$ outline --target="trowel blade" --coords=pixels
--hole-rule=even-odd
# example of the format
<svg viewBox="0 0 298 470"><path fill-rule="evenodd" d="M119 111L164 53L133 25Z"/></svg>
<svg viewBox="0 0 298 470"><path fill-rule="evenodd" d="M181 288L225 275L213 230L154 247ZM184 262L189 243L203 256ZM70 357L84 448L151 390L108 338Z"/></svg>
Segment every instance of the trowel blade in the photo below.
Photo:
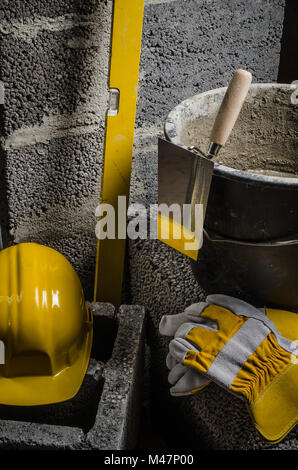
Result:
<svg viewBox="0 0 298 470"><path fill-rule="evenodd" d="M163 139L159 138L158 145L158 202L159 206L158 227L158 238L163 242L174 248L189 257L196 260L202 241L203 225L213 172L214 164L211 160L185 148ZM175 203L175 210L166 213L160 210L160 204L166 204L168 207ZM168 232L165 227L168 223L169 229Z"/></svg>

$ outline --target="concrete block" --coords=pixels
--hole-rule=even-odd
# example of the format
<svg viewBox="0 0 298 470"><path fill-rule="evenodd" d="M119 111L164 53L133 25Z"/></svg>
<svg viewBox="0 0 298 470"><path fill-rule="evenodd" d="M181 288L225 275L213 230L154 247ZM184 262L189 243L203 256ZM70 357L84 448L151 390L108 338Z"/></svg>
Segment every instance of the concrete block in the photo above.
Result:
<svg viewBox="0 0 298 470"><path fill-rule="evenodd" d="M51 131L47 128L81 127L97 124L104 129L107 106L107 87L109 44L110 38L108 34L111 19L108 10L84 21L74 20L67 22L65 18L59 24L55 30L48 29L47 23L36 30L16 30L11 26L11 31L7 28L1 32L1 22L0 27L2 81L5 85L4 128L6 135L10 135L24 127L45 125L44 134ZM15 134L15 139L21 139L20 132ZM34 128L31 132L31 136L39 130ZM26 146L26 139L22 143Z"/></svg>
<svg viewBox="0 0 298 470"><path fill-rule="evenodd" d="M71 400L58 404L34 407L18 407L0 406L0 449L59 449L63 450L84 449L101 449L118 450L136 447L138 434L138 418L140 411L142 395L142 389L144 333L144 308L136 306L122 306L117 313L112 305L96 303L91 305L94 315L94 338L91 358L86 376L79 393Z"/></svg>
<svg viewBox="0 0 298 470"><path fill-rule="evenodd" d="M144 308L137 306L121 306L118 315L119 323L119 328L112 356L104 372L105 381L105 388L103 392L94 427L88 432L87 439L93 448L108 450L115 449L132 449L136 447L138 436L138 429L140 422L140 406L142 394L144 359Z"/></svg>
<svg viewBox="0 0 298 470"><path fill-rule="evenodd" d="M76 135L57 138L52 138L49 142L26 146L7 150L5 155L10 213L9 217L10 229L14 234L17 230L22 231L21 225L31 217L44 217L50 210L53 228L55 226L54 217L60 218L58 229L61 223L61 209L72 211L84 205L93 200L93 214L96 206L99 202L100 184L102 168L102 163L97 152L102 143L102 135L99 131L83 135Z"/></svg>

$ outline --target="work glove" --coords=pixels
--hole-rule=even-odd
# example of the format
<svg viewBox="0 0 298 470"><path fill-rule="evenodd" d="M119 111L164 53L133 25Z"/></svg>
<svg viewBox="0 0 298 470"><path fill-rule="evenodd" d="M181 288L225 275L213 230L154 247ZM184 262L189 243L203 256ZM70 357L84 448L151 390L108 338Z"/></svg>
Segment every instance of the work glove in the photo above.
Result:
<svg viewBox="0 0 298 470"><path fill-rule="evenodd" d="M176 336L170 343L167 364L170 369L169 380L173 386L170 392L174 395L182 395L202 389L211 380L225 388L246 402L256 427L267 441L278 442L296 425L298 418L298 354L296 341L298 337L298 316L294 313L270 309L266 313L265 309L258 309L241 300L222 295L212 295L207 297L207 301L192 305L180 315L166 316L161 319L160 326L161 334Z"/></svg>
<svg viewBox="0 0 298 470"><path fill-rule="evenodd" d="M206 387L211 382L208 378L195 370L178 362L173 355L169 352L166 358L166 364L169 370L168 380L171 385L170 392L172 396L176 397L190 395L199 391ZM161 335L166 336L174 336L181 325L185 323L198 323L202 324L202 320L200 316L201 311L207 306L207 302L200 302L187 307L184 312L176 315L171 315L163 316L160 322L159 329Z"/></svg>

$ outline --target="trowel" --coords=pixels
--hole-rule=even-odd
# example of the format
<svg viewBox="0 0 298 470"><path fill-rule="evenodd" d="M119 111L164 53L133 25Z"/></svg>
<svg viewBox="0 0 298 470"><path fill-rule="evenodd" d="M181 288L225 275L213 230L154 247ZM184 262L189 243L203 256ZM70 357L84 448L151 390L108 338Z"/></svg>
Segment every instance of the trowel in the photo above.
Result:
<svg viewBox="0 0 298 470"><path fill-rule="evenodd" d="M240 112L250 86L252 79L251 73L239 68L234 74L227 89L215 119L210 136L210 142L206 153L195 147L187 147L182 144L177 145L164 139L159 138L158 147L158 201L159 205L158 218L158 239L193 259L197 260L198 252L202 245L203 235L203 226L214 167L213 157L217 156L220 150L225 144L232 130Z"/></svg>

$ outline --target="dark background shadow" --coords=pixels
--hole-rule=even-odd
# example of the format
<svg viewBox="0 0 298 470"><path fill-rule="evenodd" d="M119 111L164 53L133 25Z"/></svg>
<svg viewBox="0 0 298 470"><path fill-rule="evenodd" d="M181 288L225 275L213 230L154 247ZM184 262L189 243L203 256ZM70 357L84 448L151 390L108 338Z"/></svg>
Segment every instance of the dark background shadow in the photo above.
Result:
<svg viewBox="0 0 298 470"><path fill-rule="evenodd" d="M295 80L298 80L298 62L297 58L298 54L298 4L297 0L286 0L285 15L284 19L283 32L281 44L280 64L279 65L278 82L283 83L290 83Z"/></svg>

